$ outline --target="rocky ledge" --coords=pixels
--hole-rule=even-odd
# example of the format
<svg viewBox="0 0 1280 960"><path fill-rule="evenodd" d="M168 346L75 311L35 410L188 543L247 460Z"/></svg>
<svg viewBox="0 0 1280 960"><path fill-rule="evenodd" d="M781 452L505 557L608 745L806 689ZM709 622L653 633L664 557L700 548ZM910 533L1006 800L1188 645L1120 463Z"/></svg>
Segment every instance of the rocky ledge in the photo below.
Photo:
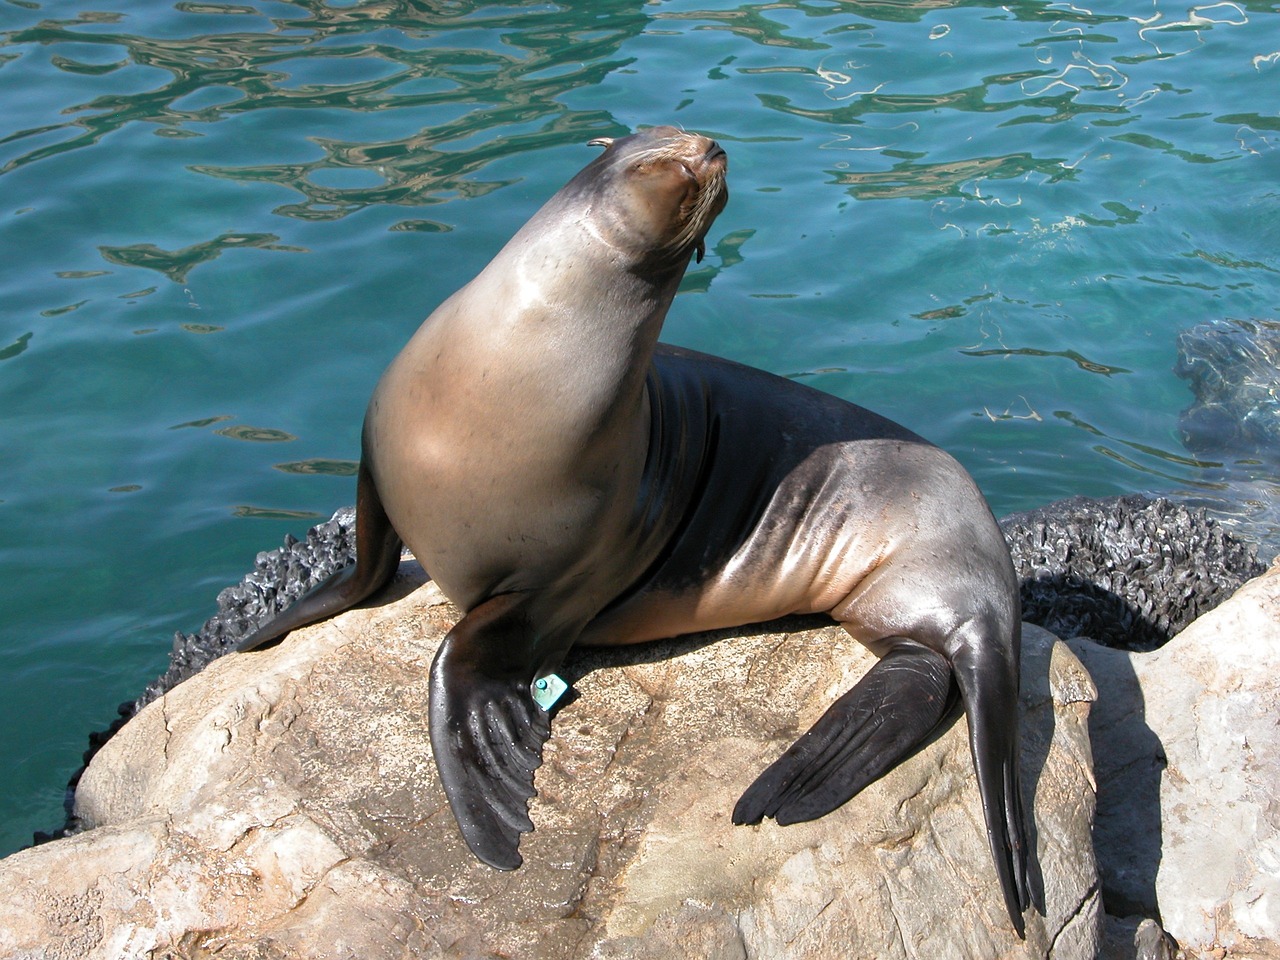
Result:
<svg viewBox="0 0 1280 960"><path fill-rule="evenodd" d="M1157 651L1144 654L1112 649L1079 637L1069 642L1097 683L1099 697L1089 723L1094 756L1098 811L1094 837L1107 912L1157 918L1191 957L1235 957L1280 960L1280 660L1280 558L1268 573L1244 585L1229 601L1198 619Z"/></svg>
<svg viewBox="0 0 1280 960"><path fill-rule="evenodd" d="M1032 817L1034 907L1024 943L1009 928L987 850L963 720L840 810L810 825L733 827L728 816L741 790L867 668L870 655L836 628L793 622L627 650L577 652L565 670L578 695L559 710L541 770L522 870L500 874L474 861L461 841L435 775L426 728L426 669L456 613L414 564L407 564L386 597L252 654L221 657L186 682L153 687L151 699L95 757L78 785L75 814L88 830L0 860L0 957L59 958L600 958L1038 957L1160 960L1180 956L1280 959L1280 809L1274 800L1280 753L1280 565L1250 582L1154 653L1120 650L1026 626L1022 683L1024 799ZM1168 532L1199 524L1174 511L1092 503L1069 516L1023 518L1007 530L1024 579L1024 600L1048 597L1063 634L1091 621L1078 602L1053 601L1084 568L1105 602L1180 626L1178 607L1209 604L1239 558L1213 541L1195 551L1197 575L1188 578ZM260 591L240 585L215 631L254 607ZM286 544L285 558L315 545Z"/></svg>
<svg viewBox="0 0 1280 960"><path fill-rule="evenodd" d="M1089 956L1097 944L1101 907L1089 834L1093 804L1086 719L1094 685L1066 645L1031 627L1024 656L1024 775L1034 820L1039 909L1022 945L1008 923L986 845L963 721L832 816L804 826L733 827L728 817L739 794L869 664L869 654L835 627L778 630L576 655L567 670L579 695L557 714L531 813L537 829L523 841L524 868L503 874L477 863L463 846L436 778L426 728L427 666L456 613L414 566L406 567L389 601L295 633L274 649L225 657L148 705L98 753L79 784L78 814L95 828L0 860L0 955L57 958L185 957L258 958L384 957L663 958L921 957L943 942L954 957Z"/></svg>

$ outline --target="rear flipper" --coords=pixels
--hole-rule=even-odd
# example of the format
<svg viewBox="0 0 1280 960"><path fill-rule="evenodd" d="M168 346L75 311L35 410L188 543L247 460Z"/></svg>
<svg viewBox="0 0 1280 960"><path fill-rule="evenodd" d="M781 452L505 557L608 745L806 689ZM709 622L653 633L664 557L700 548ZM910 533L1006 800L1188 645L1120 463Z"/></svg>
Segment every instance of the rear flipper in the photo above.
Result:
<svg viewBox="0 0 1280 960"><path fill-rule="evenodd" d="M238 652L249 651L279 639L294 629L322 620L354 606L378 591L390 581L398 568L402 544L383 508L365 461L362 460L358 476L356 514L356 559L354 564L338 571L300 598L296 602L234 645L231 650Z"/></svg>
<svg viewBox="0 0 1280 960"><path fill-rule="evenodd" d="M757 779L736 804L732 818L736 824L758 823L767 815L783 825L816 819L839 807L925 742L946 716L953 701L950 666L944 657L915 642L900 639L849 692L834 703L822 718Z"/></svg>
<svg viewBox="0 0 1280 960"><path fill-rule="evenodd" d="M500 870L514 870L523 862L518 850L520 835L533 829L526 802L535 795L533 776L550 730L550 715L535 703L531 690L535 669L534 629L523 613L521 596L505 594L481 604L464 617L444 639L431 668L429 695L430 740L441 782L465 842L480 860Z"/></svg>
<svg viewBox="0 0 1280 960"><path fill-rule="evenodd" d="M991 850L1008 913L1020 937L1025 937L1023 913L1030 903L1027 876L1027 854L1019 772L1019 716L1017 668L1018 633L1014 635L1012 660L1002 645L964 640L953 655L952 664L968 720L971 748Z"/></svg>

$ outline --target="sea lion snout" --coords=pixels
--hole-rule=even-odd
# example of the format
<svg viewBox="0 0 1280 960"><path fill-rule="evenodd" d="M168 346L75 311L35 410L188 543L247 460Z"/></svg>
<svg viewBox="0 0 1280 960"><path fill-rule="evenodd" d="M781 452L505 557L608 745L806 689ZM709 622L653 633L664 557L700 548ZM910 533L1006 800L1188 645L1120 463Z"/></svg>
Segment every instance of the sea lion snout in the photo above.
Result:
<svg viewBox="0 0 1280 960"><path fill-rule="evenodd" d="M727 153L719 143L707 136L663 124L621 138L597 137L588 144L604 148L604 153L584 169L552 202L559 207L571 207L576 221L581 216L582 196L590 194L595 226L594 235L605 239L613 248L630 252L651 265L658 262L682 269L690 252L702 260L705 233L727 202Z"/></svg>
<svg viewBox="0 0 1280 960"><path fill-rule="evenodd" d="M727 168L727 153L717 141L704 135L667 125L661 125L646 129L622 138L599 137L588 141L588 145L601 147L621 153L633 153L635 159L649 162L673 160L686 164L693 172L709 165Z"/></svg>
<svg viewBox="0 0 1280 960"><path fill-rule="evenodd" d="M691 146L701 150L700 155L691 161L686 161L694 175L700 180L710 181L716 179L722 180L727 172L728 158L726 151L718 142L712 139L699 136Z"/></svg>
<svg viewBox="0 0 1280 960"><path fill-rule="evenodd" d="M727 153L717 141L705 135L668 126L654 128L644 133L658 135L662 141L670 141L662 146L658 147L659 155L678 160L686 165L697 176L707 167L712 167L717 173L723 173L727 168Z"/></svg>

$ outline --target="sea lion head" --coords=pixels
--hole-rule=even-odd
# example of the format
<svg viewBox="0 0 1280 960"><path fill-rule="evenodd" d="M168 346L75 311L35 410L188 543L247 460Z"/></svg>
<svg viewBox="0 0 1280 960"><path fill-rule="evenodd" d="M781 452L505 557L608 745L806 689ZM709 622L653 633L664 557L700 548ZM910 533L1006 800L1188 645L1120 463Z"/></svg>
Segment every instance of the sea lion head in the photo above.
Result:
<svg viewBox="0 0 1280 960"><path fill-rule="evenodd" d="M604 147L604 153L582 171L567 188L573 193L588 192L590 207L590 226L606 243L643 261L659 260L684 264L692 251L702 260L705 234L728 200L725 151L712 139L669 126L658 126L621 138L596 138L589 144Z"/></svg>

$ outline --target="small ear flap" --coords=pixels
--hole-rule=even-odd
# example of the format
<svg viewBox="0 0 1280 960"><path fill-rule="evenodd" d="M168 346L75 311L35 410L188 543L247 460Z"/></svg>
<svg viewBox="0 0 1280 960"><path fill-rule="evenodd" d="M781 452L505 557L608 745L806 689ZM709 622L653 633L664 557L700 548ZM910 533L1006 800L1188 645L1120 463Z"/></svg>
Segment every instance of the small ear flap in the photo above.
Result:
<svg viewBox="0 0 1280 960"><path fill-rule="evenodd" d="M613 145L615 139L607 137L600 137L588 141L588 146L598 146L607 148Z"/></svg>

